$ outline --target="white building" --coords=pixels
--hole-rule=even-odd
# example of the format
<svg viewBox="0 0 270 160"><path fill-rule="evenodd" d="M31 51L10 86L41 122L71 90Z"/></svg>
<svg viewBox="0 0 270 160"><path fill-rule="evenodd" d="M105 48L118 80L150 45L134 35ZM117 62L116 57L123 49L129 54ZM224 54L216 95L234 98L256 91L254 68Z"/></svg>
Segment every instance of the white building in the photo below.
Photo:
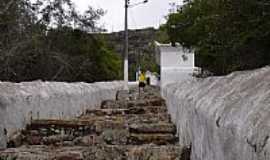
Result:
<svg viewBox="0 0 270 160"><path fill-rule="evenodd" d="M176 45L176 47L171 46L171 44L161 44L157 42L156 43L156 60L158 64L160 67L160 85L161 89L166 85L170 83L178 82L190 79L191 78L195 68L195 56L193 51L188 50L184 48L179 44Z"/></svg>
<svg viewBox="0 0 270 160"><path fill-rule="evenodd" d="M158 86L159 85L159 81L157 75L157 73L153 73L149 71L146 71L145 75L147 76L145 77L150 79L150 85L154 86Z"/></svg>

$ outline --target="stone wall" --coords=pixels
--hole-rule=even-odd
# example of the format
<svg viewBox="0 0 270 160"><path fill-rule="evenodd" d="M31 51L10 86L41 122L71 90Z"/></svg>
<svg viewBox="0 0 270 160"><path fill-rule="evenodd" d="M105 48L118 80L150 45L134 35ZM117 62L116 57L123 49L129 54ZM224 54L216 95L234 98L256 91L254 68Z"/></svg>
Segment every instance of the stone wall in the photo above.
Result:
<svg viewBox="0 0 270 160"><path fill-rule="evenodd" d="M117 91L118 90L122 89L123 83L121 82L102 82L90 84L84 83L74 83L52 82L44 82L38 81L34 82L14 83L4 82L0 82L0 148L5 147L6 143L5 129L9 136L18 130L24 128L27 123L29 123L30 119L45 118L71 118L80 115L85 109L90 108L98 107L103 100L110 99L114 99Z"/></svg>
<svg viewBox="0 0 270 160"><path fill-rule="evenodd" d="M224 77L213 77L205 79L195 79L181 83L168 85L163 90L163 94L169 108L173 120L177 125L181 145L186 146L191 145L192 152L191 157L192 160L270 160L270 70L269 66L264 68L252 71L236 72Z"/></svg>

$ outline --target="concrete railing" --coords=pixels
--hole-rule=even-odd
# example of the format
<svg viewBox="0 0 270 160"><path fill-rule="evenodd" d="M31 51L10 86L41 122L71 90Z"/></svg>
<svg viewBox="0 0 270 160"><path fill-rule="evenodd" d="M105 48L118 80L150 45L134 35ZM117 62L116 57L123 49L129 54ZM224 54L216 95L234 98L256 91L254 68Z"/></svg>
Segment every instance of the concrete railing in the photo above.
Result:
<svg viewBox="0 0 270 160"><path fill-rule="evenodd" d="M10 135L19 130L25 127L27 123L29 123L31 118L35 119L44 118L62 119L75 117L83 113L87 109L98 107L103 100L110 99L115 99L116 92L124 87L122 82L100 82L91 84L85 83L74 83L52 82L45 82L37 81L35 82L14 83L4 82L0 82L0 148L4 148L6 145L6 133Z"/></svg>
<svg viewBox="0 0 270 160"><path fill-rule="evenodd" d="M182 83L169 85L163 88L163 94L169 108L169 111L172 116L173 121L177 124L178 132L180 140L180 144L184 146L191 146L192 151L191 156L192 160L270 160L270 70L270 66L253 71L237 72L224 77L213 77L202 80L195 79Z"/></svg>

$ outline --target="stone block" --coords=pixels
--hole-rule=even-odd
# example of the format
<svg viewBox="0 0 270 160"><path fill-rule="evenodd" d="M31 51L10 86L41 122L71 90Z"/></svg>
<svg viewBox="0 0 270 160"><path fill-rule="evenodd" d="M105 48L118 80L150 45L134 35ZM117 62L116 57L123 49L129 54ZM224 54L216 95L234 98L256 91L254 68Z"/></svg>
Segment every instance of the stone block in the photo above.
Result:
<svg viewBox="0 0 270 160"><path fill-rule="evenodd" d="M131 124L129 125L129 129L131 133L167 133L176 134L176 128L174 124L166 123L155 123L157 124L153 123L149 124L145 123L134 123L136 124Z"/></svg>
<svg viewBox="0 0 270 160"><path fill-rule="evenodd" d="M122 91L118 91L116 94L116 100L129 100L130 99L130 95L128 90L120 90Z"/></svg>

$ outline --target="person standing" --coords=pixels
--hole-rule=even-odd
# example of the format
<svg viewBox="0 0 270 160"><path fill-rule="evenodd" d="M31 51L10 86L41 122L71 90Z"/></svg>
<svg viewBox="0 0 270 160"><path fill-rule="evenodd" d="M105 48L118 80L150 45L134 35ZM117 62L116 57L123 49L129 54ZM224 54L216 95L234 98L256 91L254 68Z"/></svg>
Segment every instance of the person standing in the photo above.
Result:
<svg viewBox="0 0 270 160"><path fill-rule="evenodd" d="M139 96L141 92L141 88L144 92L144 88L146 84L145 83L145 79L146 81L145 76L145 72L144 74L143 70L139 76Z"/></svg>

